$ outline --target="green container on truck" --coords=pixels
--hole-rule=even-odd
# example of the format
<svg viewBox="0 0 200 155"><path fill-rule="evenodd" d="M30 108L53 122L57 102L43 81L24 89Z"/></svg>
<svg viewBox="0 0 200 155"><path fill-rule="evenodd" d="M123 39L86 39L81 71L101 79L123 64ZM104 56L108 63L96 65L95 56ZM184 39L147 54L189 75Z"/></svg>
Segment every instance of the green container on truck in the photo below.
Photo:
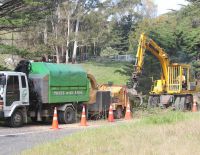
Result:
<svg viewBox="0 0 200 155"><path fill-rule="evenodd" d="M32 72L30 73L29 78L33 80L35 88L35 91L38 92L40 98L42 103L55 104L57 104L69 102L79 102L88 101L89 99L89 81L87 77L87 74L80 65L68 64L69 65L63 64L44 63L42 62L35 62L31 64L32 68Z"/></svg>
<svg viewBox="0 0 200 155"><path fill-rule="evenodd" d="M64 123L73 123L76 118L76 113L83 103L90 101L90 85L91 79L89 79L86 72L81 66L72 64L67 65L65 64L58 64L39 62L35 62L31 63L28 61L21 61L13 72L3 71L0 72L0 118L4 118L8 122L11 127L17 127L21 126L25 123L27 123L27 118L30 117L34 121L41 121L53 116L54 107L57 107L58 112L58 116L59 122Z"/></svg>

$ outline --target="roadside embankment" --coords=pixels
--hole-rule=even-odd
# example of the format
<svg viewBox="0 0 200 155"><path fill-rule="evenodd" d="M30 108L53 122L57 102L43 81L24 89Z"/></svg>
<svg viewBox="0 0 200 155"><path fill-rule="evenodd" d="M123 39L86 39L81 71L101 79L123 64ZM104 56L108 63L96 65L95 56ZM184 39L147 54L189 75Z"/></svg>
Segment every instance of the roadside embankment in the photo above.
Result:
<svg viewBox="0 0 200 155"><path fill-rule="evenodd" d="M198 154L200 151L199 143L200 145L200 113L192 113L188 112L184 113L180 112L165 112L161 114L154 114L150 116L146 116L138 120L134 119L131 121L121 123L111 126L105 126L93 129L89 128L85 128L85 130L76 133L57 141L43 145L38 146L30 150L28 150L22 153L24 155L47 154L51 155L56 154L63 155L70 154L95 154L99 155L104 154L110 155L115 154L177 154Z"/></svg>

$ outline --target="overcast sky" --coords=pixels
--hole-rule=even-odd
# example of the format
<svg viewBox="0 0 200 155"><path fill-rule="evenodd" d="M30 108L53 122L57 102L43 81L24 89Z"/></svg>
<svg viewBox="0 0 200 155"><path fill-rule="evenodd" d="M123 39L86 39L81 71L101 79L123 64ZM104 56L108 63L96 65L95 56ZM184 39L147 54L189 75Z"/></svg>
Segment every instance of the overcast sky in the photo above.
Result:
<svg viewBox="0 0 200 155"><path fill-rule="evenodd" d="M158 7L158 15L171 11L167 9L172 9L176 10L180 9L181 6L177 4L183 4L185 5L189 3L185 0L154 0L154 2Z"/></svg>

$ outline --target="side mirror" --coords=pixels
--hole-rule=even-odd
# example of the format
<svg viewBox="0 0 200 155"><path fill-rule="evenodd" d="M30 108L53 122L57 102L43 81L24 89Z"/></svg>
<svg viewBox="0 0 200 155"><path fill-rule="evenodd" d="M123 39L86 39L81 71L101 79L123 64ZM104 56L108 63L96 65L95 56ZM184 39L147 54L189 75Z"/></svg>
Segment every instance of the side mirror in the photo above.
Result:
<svg viewBox="0 0 200 155"><path fill-rule="evenodd" d="M0 75L0 85L4 85L2 86L6 85L6 76L4 75Z"/></svg>

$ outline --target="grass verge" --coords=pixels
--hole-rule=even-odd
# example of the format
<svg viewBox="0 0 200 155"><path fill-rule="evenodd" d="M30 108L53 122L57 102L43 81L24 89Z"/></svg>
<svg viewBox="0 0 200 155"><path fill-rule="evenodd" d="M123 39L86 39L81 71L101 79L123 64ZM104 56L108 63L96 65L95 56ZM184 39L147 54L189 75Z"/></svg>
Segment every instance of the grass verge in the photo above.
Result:
<svg viewBox="0 0 200 155"><path fill-rule="evenodd" d="M193 116L189 116L187 113L187 115L184 113L180 112L176 112L170 111L170 112L165 113L167 114L161 114L160 116L156 115L151 115L153 116L146 117L143 119L142 119L141 123L148 124L155 124L153 125L166 124L177 123L177 122L186 120L191 118Z"/></svg>
<svg viewBox="0 0 200 155"><path fill-rule="evenodd" d="M100 128L94 129L86 129L83 131L64 138L53 143L49 143L44 145L38 146L30 150L28 150L22 153L24 155L34 155L36 154L41 155L46 154L51 155L57 154L62 155L83 154L81 155L91 154L91 155L95 154L100 155L104 154L108 155L121 154L175 154L198 154L200 151L199 143L200 145L200 113L192 113L170 112L165 112L167 113L157 115L153 115L149 117L145 117L138 121L134 120L120 124L121 125L105 126Z"/></svg>
<svg viewBox="0 0 200 155"><path fill-rule="evenodd" d="M128 79L128 77L124 75L122 75L116 72L118 70L122 68L126 63L118 62L100 62L102 63L94 62L89 62L81 64L87 71L89 73L90 73L95 76L96 79L98 83L103 84L108 83L108 81L112 81L113 83L118 85L120 84L125 85Z"/></svg>

